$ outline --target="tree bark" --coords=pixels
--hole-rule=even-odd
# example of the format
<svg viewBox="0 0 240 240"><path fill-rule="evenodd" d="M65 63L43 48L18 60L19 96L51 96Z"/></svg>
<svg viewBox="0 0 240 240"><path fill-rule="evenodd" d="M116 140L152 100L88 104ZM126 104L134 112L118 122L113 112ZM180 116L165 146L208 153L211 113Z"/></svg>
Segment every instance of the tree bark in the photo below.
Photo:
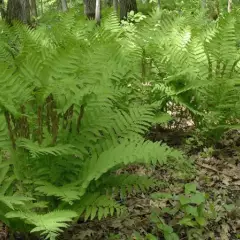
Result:
<svg viewBox="0 0 240 240"><path fill-rule="evenodd" d="M61 0L62 11L65 12L68 10L67 1L68 0Z"/></svg>
<svg viewBox="0 0 240 240"><path fill-rule="evenodd" d="M30 0L30 11L32 16L36 18L37 16L37 11L36 0Z"/></svg>
<svg viewBox="0 0 240 240"><path fill-rule="evenodd" d="M42 16L44 12L43 9L43 0L40 0L41 10L41 11Z"/></svg>
<svg viewBox="0 0 240 240"><path fill-rule="evenodd" d="M232 0L228 0L228 13L230 13L232 9Z"/></svg>
<svg viewBox="0 0 240 240"><path fill-rule="evenodd" d="M204 12L206 9L206 0L201 0L201 7Z"/></svg>
<svg viewBox="0 0 240 240"><path fill-rule="evenodd" d="M218 17L220 12L219 5L219 0L208 0L210 1L206 1L207 5L207 8L208 14L210 18L211 19L216 20Z"/></svg>
<svg viewBox="0 0 240 240"><path fill-rule="evenodd" d="M94 19L95 17L96 1L97 0L84 0L84 12L88 19Z"/></svg>
<svg viewBox="0 0 240 240"><path fill-rule="evenodd" d="M158 10L162 9L161 8L161 0L158 0L157 2Z"/></svg>
<svg viewBox="0 0 240 240"><path fill-rule="evenodd" d="M6 14L4 7L5 5L4 4L4 0L0 0L0 14L3 20L5 18Z"/></svg>
<svg viewBox="0 0 240 240"><path fill-rule="evenodd" d="M10 24L12 24L12 21L15 20L19 21L25 24L29 24L30 26L30 7L29 0L9 0L7 6L6 21Z"/></svg>
<svg viewBox="0 0 240 240"><path fill-rule="evenodd" d="M101 0L96 0L95 16L95 21L96 19L97 24L100 24L100 18L101 4Z"/></svg>
<svg viewBox="0 0 240 240"><path fill-rule="evenodd" d="M122 20L126 18L127 18L127 13L131 11L134 11L134 13L137 13L137 4L136 0L120 0L120 20Z"/></svg>
<svg viewBox="0 0 240 240"><path fill-rule="evenodd" d="M118 13L118 0L113 0L113 7L116 13Z"/></svg>
<svg viewBox="0 0 240 240"><path fill-rule="evenodd" d="M104 5L107 7L111 7L112 5L112 1L110 0L104 0Z"/></svg>

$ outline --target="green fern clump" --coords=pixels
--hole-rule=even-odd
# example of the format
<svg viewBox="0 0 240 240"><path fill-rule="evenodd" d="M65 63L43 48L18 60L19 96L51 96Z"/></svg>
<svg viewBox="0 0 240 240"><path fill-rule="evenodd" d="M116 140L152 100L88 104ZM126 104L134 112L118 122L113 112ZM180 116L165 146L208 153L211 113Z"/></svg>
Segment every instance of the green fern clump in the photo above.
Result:
<svg viewBox="0 0 240 240"><path fill-rule="evenodd" d="M0 98L1 116L1 126L5 126L0 133L0 147L8 153L1 165L9 164L2 177L4 182L13 179L9 184L10 192L0 194L0 203L6 205L6 211L0 214L1 220L10 225L16 220L22 220L26 226L31 228L33 232L39 232L47 239L53 239L73 220L83 215L85 220L89 219L106 217L115 213L119 215L124 211L124 207L118 203L115 199L119 192L123 195L127 192L147 189L155 185L155 180L144 176L116 175L116 170L133 163L155 163L165 164L170 158L182 159L181 153L170 148L164 144L146 141L143 136L155 120L154 107L144 102L136 105L136 101L127 100L129 85L135 84L140 86L141 82L138 78L141 67L141 48L137 47L137 39L126 50L123 46L134 38L126 29L119 27L115 15L109 15L98 29L85 25L77 21L72 13L62 16L49 28L48 24L44 23L36 30L31 30L24 26L17 24L12 27L11 31L17 38L16 42L18 49L11 64L2 59L0 63L6 69L0 73L1 94Z"/></svg>
<svg viewBox="0 0 240 240"><path fill-rule="evenodd" d="M238 37L238 18L235 14L223 16L216 22L209 22L203 19L201 15L194 15L186 14L177 16L163 12L153 14L151 18L147 19L141 28L140 35L142 40L142 46L145 50L145 59L148 60L147 68L149 69L147 78L151 80L151 87L147 92L149 102L158 104L159 109L166 111L179 111L172 109L168 106L180 106L181 111L184 110L189 112L195 126L203 131L205 129L208 136L212 135L216 139L227 129L239 126L240 111L239 113L240 93L238 80L239 76L239 49L237 45Z"/></svg>

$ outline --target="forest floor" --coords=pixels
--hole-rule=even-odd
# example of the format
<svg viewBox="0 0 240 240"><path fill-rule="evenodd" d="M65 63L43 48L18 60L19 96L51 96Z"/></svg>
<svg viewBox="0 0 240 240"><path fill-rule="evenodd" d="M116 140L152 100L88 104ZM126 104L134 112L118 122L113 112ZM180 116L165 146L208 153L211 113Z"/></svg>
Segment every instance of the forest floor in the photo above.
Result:
<svg viewBox="0 0 240 240"><path fill-rule="evenodd" d="M128 208L127 213L119 218L112 217L99 221L80 222L70 227L64 234L61 239L84 240L108 240L118 239L122 240L129 239L137 239L133 232L137 232L143 236L148 233L152 233L159 239L164 239L159 231L157 231L150 219L151 212L155 209L161 209L165 207L173 207L172 202L165 199L154 200L150 197L151 193L158 192L168 192L178 194L183 192L185 183L196 182L198 186L199 191L207 193L208 197L205 206L206 211L214 212L214 216L207 218L207 224L204 228L181 227L174 223L174 216L171 220L168 215L165 220L169 225L174 225L174 230L178 234L180 239L198 239L235 240L240 239L240 140L240 134L238 131L227 133L223 140L212 148L190 151L189 146L185 144L185 138L186 134L182 134L172 131L167 132L155 132L149 137L155 140L162 140L166 142L171 146L179 148L187 153L189 159L190 167L184 166L177 169L174 163L164 167L155 167L154 169L150 167L136 166L126 169L136 174L152 176L158 179L161 184L145 193L129 195L123 202ZM186 235L192 231L192 238ZM200 230L201 235L197 235Z"/></svg>

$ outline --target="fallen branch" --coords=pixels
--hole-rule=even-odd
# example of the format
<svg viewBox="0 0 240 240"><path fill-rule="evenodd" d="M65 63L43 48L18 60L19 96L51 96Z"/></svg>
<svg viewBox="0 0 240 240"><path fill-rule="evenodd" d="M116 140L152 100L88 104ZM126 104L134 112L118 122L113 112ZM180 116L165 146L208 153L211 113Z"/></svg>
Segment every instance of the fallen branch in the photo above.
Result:
<svg viewBox="0 0 240 240"><path fill-rule="evenodd" d="M235 177L227 173L220 171L215 168L212 167L208 165L202 164L198 162L196 162L197 165L204 168L208 169L217 173L220 174L227 176L231 178L233 178Z"/></svg>

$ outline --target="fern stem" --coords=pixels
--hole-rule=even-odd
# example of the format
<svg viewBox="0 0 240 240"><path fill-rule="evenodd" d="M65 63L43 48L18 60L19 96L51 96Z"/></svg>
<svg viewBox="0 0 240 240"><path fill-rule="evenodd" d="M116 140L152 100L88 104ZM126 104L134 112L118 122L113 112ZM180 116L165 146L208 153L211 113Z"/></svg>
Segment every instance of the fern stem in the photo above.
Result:
<svg viewBox="0 0 240 240"><path fill-rule="evenodd" d="M221 73L221 77L223 77L227 66L227 62L225 65L224 63Z"/></svg>
<svg viewBox="0 0 240 240"><path fill-rule="evenodd" d="M51 117L52 123L52 145L55 145L57 140L59 123L59 118L56 110L53 110L52 113L52 119Z"/></svg>
<svg viewBox="0 0 240 240"><path fill-rule="evenodd" d="M81 121L83 117L84 111L84 106L82 105L81 104L80 111L77 121L77 132L79 133L81 125Z"/></svg>
<svg viewBox="0 0 240 240"><path fill-rule="evenodd" d="M208 78L211 79L212 79L212 63L209 55L207 52L206 56L207 54L208 66L209 66L208 69Z"/></svg>
<svg viewBox="0 0 240 240"><path fill-rule="evenodd" d="M230 73L230 78L231 78L234 70L236 66L240 60L240 59L238 59L233 63Z"/></svg>
<svg viewBox="0 0 240 240"><path fill-rule="evenodd" d="M8 111L5 111L4 113L8 128L10 139L11 140L13 149L16 149L16 144L14 135L13 130L11 124L11 120L10 115Z"/></svg>
<svg viewBox="0 0 240 240"><path fill-rule="evenodd" d="M73 111L74 105L72 104L65 113L63 117L64 117L63 120L63 129L66 129L68 126L69 123L69 132L71 132L72 124Z"/></svg>
<svg viewBox="0 0 240 240"><path fill-rule="evenodd" d="M53 98L51 93L46 99L47 105L46 103L47 107L47 110L46 123L48 130L49 134L51 131L51 118L52 108L52 104Z"/></svg>
<svg viewBox="0 0 240 240"><path fill-rule="evenodd" d="M38 109L38 118L37 120L38 124L38 128L37 132L38 136L38 143L41 144L42 142L42 133L43 135L42 127L43 129L42 122L42 106L39 106Z"/></svg>
<svg viewBox="0 0 240 240"><path fill-rule="evenodd" d="M20 136L24 137L29 139L30 136L29 131L29 126L27 117L25 116L22 116L20 119ZM24 115L25 111L25 108L23 104L21 107L21 111L23 115Z"/></svg>
<svg viewBox="0 0 240 240"><path fill-rule="evenodd" d="M145 49L143 49L142 58L142 81L144 82L146 74L146 62L145 59L146 61L145 57L146 53L145 55Z"/></svg>

